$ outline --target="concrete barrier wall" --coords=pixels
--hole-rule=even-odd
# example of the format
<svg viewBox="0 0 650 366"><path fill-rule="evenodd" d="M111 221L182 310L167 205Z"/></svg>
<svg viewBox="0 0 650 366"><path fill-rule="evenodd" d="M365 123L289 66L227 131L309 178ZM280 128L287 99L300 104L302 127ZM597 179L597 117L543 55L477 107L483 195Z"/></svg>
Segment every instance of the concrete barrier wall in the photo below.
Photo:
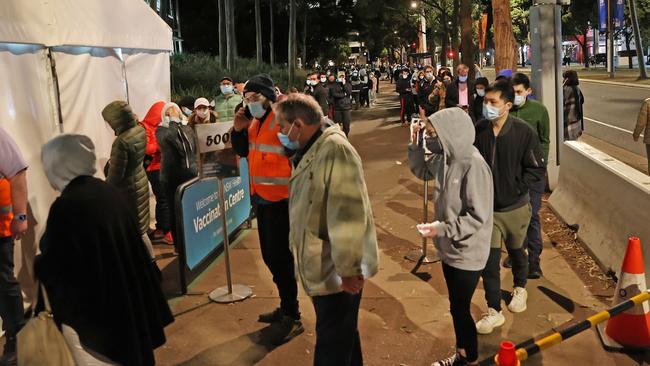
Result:
<svg viewBox="0 0 650 366"><path fill-rule="evenodd" d="M646 272L646 280L650 282L650 177L638 171L583 142L572 141L563 143L562 152L562 160L558 183L549 200L550 207L569 225L579 225L578 236L602 265L619 274L626 248L628 236L637 236L641 239L644 252L644 260Z"/></svg>

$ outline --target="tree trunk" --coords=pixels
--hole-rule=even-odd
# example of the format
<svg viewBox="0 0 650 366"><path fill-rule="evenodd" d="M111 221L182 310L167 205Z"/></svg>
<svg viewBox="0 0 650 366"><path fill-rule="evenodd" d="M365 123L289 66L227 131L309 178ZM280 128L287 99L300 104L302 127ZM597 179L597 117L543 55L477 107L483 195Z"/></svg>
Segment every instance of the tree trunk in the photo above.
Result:
<svg viewBox="0 0 650 366"><path fill-rule="evenodd" d="M255 10L255 14L256 36L256 55L257 67L260 67L263 61L262 58L262 36L261 17L260 0L255 0L254 4Z"/></svg>
<svg viewBox="0 0 650 366"><path fill-rule="evenodd" d="M273 66L275 63L275 59L274 38L274 19L273 0L269 0L270 14L270 40L269 44L270 48L270 64Z"/></svg>
<svg viewBox="0 0 650 366"><path fill-rule="evenodd" d="M492 0L494 29L495 57L495 68L497 73L504 69L511 69L513 72L517 70L517 47L513 32L511 15L510 10L510 0Z"/></svg>
<svg viewBox="0 0 650 366"><path fill-rule="evenodd" d="M627 50L628 58L628 67L629 69L633 69L633 58L630 49L631 44L631 40L630 33L626 31L625 33L624 31L625 36L626 50Z"/></svg>
<svg viewBox="0 0 650 366"><path fill-rule="evenodd" d="M229 10L229 21L230 29L229 31L232 38L232 45L233 61L238 55L238 51L235 24L235 0L228 0L230 5ZM234 60L233 63L234 66Z"/></svg>
<svg viewBox="0 0 650 366"><path fill-rule="evenodd" d="M452 49L454 53L453 56L453 63L454 69L460 64L459 49L459 16L460 0L453 0L452 24L451 27L451 35Z"/></svg>
<svg viewBox="0 0 650 366"><path fill-rule="evenodd" d="M633 29L635 38L635 46L637 51L637 57L640 74L639 79L648 79L647 71L645 65L645 61L643 45L640 33L636 7L635 0L629 0L628 3L630 16L630 20L632 24Z"/></svg>
<svg viewBox="0 0 650 366"><path fill-rule="evenodd" d="M227 64L227 58L226 21L225 2L228 0L217 0L218 10L218 25L219 29L218 33L219 37L219 53L220 67L225 68Z"/></svg>
<svg viewBox="0 0 650 366"><path fill-rule="evenodd" d="M232 25L233 21L232 17L226 15L226 52L227 56L226 65L226 69L232 71L235 63L234 40L232 29L233 29ZM230 14L233 6L233 0L225 0L225 5L224 9L226 14Z"/></svg>
<svg viewBox="0 0 650 366"><path fill-rule="evenodd" d="M306 68L307 48L307 28L308 8L308 4L305 4L303 20L302 44L302 62L303 68L307 69Z"/></svg>
<svg viewBox="0 0 650 366"><path fill-rule="evenodd" d="M462 62L469 67L469 79L474 81L476 71L474 65L475 65L474 58L475 47L474 43L472 19L472 0L462 0L460 9L461 29L462 51L463 49Z"/></svg>
<svg viewBox="0 0 650 366"><path fill-rule="evenodd" d="M441 66L447 66L447 52L449 51L448 46L449 46L448 37L448 33L449 29L447 17L445 12L441 12L441 20L443 25L443 29L445 30L441 36L441 49L442 47L440 61ZM446 7L446 1L443 1L443 7Z"/></svg>
<svg viewBox="0 0 650 366"><path fill-rule="evenodd" d="M289 29L288 36L289 34L288 43L288 78L289 88L295 82L296 60L296 14L296 0L289 0Z"/></svg>
<svg viewBox="0 0 650 366"><path fill-rule="evenodd" d="M583 58L584 64L586 69L590 69L590 64L589 60L590 58L588 44L587 40L588 38L588 29L583 30L583 39L584 41L580 44L582 48Z"/></svg>

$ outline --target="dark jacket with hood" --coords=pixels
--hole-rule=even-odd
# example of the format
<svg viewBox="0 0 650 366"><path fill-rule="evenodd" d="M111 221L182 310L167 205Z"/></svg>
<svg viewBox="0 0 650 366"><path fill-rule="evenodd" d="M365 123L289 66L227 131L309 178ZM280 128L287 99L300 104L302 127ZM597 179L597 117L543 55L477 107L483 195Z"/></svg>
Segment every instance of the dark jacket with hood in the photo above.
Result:
<svg viewBox="0 0 650 366"><path fill-rule="evenodd" d="M488 259L493 222L493 200L492 177L490 170L482 156L473 145L475 134L472 120L461 108L448 108L434 114L428 119L436 131L442 152L433 155L427 159L422 144L409 144L409 164L412 171L419 179L435 180L434 200L435 204L435 225L437 232L435 243L442 261L448 265L462 270L475 271L484 269ZM435 142L433 138L426 138L427 145Z"/></svg>
<svg viewBox="0 0 650 366"><path fill-rule="evenodd" d="M321 83L320 83L315 86L309 86L305 88L305 94L310 95L317 101L320 106L324 116L327 116L328 112L328 107L329 89Z"/></svg>
<svg viewBox="0 0 650 366"><path fill-rule="evenodd" d="M504 212L513 210L530 203L529 188L545 177L546 165L538 138L534 130L525 122L515 117L509 115L498 136L494 137L493 124L488 120L483 120L476 125L476 136L475 145L490 167L493 175L494 185L494 209L498 212Z"/></svg>
<svg viewBox="0 0 650 366"><path fill-rule="evenodd" d="M117 136L112 145L110 163L106 181L119 189L125 194L128 201L136 211L139 223L140 233L145 235L149 228L149 188L148 181L143 164L147 140L145 129L139 124L129 105L121 100L111 103L102 110L102 115L114 131Z"/></svg>
<svg viewBox="0 0 650 366"><path fill-rule="evenodd" d="M34 269L37 277L47 290L55 320L59 324L66 324L75 330L84 346L121 365L155 365L153 350L165 343L164 327L174 320L162 292L150 258L142 241L139 225L130 213L130 206L115 187L90 176L80 176L71 181L51 206L45 231L40 244L41 253L35 260Z"/></svg>

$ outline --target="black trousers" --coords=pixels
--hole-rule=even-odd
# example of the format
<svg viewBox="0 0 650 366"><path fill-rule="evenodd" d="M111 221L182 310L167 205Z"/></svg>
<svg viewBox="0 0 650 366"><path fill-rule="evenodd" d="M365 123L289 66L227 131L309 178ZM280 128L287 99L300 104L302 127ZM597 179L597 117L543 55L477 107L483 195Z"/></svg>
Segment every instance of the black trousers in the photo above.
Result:
<svg viewBox="0 0 650 366"><path fill-rule="evenodd" d="M369 93L370 89L366 87L365 87L361 89L360 96L360 105L363 106L369 106L370 104L369 97Z"/></svg>
<svg viewBox="0 0 650 366"><path fill-rule="evenodd" d="M289 219L288 200L283 201L256 205L256 211L260 243L263 260L273 276L273 280L278 289L281 301L280 307L284 314L299 320L300 318L299 306L297 298L297 282L295 276L293 255L290 250L289 243Z"/></svg>
<svg viewBox="0 0 650 366"><path fill-rule="evenodd" d="M350 131L351 117L351 110L334 110L333 115L334 122L337 123L342 124L345 135L348 136Z"/></svg>
<svg viewBox="0 0 650 366"><path fill-rule="evenodd" d="M458 349L465 349L468 361L471 362L478 360L478 343L476 326L470 311L472 297L474 293L482 271L468 271L455 268L443 263L443 272L446 282L449 296L450 306L450 311L452 316L456 337L456 345Z"/></svg>
<svg viewBox="0 0 650 366"><path fill-rule="evenodd" d="M487 264L482 274L486 300L489 307L501 312L501 287L500 270L501 248L491 248ZM507 249L509 256L513 262L514 287L526 287L528 271L528 260L524 247L516 249Z"/></svg>
<svg viewBox="0 0 650 366"><path fill-rule="evenodd" d="M170 218L167 194L163 191L162 186L159 179L160 175L160 170L147 172L147 176L152 188L156 201L155 215L156 221L156 229L159 229L166 233L166 232L170 231Z"/></svg>
<svg viewBox="0 0 650 366"><path fill-rule="evenodd" d="M527 236L524 245L528 252L529 267L540 266L540 257L543 250L543 242L541 232L541 223L539 213L545 188L545 179L544 179L532 185L529 191L532 211L531 220L528 227Z"/></svg>
<svg viewBox="0 0 650 366"><path fill-rule="evenodd" d="M12 237L0 238L0 316L3 321L3 330L5 330L8 338L15 338L15 337L24 324L24 314L22 293L14 274L14 265L13 261L14 251L14 243Z"/></svg>
<svg viewBox="0 0 650 366"><path fill-rule="evenodd" d="M316 296L312 298L316 316L316 342L314 360L314 366L363 366L363 360L358 325L358 314L362 293L354 295L344 292L340 292L335 294L322 296Z"/></svg>

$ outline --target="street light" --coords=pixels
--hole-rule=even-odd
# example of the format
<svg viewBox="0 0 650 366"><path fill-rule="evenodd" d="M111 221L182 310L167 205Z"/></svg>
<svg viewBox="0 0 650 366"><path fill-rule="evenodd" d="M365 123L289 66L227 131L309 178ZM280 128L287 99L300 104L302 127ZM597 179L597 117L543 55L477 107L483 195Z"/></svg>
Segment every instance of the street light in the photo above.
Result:
<svg viewBox="0 0 650 366"><path fill-rule="evenodd" d="M415 9L416 7L417 9L418 5L416 1L412 1L411 4L411 8Z"/></svg>

